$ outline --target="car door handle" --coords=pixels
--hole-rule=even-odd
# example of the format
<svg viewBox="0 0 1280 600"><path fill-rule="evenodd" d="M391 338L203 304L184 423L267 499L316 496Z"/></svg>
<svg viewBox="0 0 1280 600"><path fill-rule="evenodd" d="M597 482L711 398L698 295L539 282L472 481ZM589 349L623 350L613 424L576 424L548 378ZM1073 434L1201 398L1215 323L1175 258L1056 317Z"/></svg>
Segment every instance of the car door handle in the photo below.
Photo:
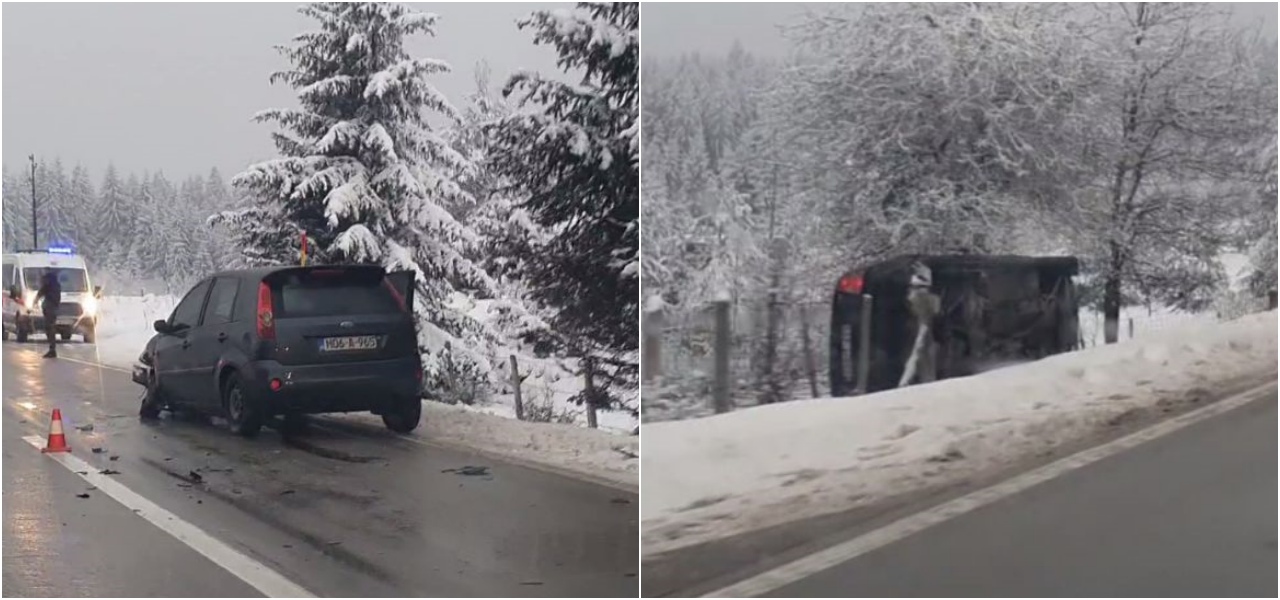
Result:
<svg viewBox="0 0 1280 600"><path fill-rule="evenodd" d="M221 342L225 342L228 338L228 334L224 332L222 332L217 335L217 339L221 344Z"/></svg>

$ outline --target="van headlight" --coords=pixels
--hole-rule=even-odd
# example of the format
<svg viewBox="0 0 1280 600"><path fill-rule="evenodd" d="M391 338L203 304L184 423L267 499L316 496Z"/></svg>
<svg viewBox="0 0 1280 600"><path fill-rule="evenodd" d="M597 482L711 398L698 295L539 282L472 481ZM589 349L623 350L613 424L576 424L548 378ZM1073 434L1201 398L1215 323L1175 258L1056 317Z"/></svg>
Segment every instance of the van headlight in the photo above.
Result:
<svg viewBox="0 0 1280 600"><path fill-rule="evenodd" d="M97 310L97 299L91 296L87 296L82 300L81 305L83 310L83 314L91 317L95 315Z"/></svg>

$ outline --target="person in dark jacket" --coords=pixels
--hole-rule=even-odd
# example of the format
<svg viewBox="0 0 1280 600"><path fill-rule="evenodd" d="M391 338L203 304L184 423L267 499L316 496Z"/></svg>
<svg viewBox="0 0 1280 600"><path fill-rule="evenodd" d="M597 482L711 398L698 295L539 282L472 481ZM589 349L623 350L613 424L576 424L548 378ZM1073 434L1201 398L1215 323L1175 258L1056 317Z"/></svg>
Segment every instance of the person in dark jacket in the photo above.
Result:
<svg viewBox="0 0 1280 600"><path fill-rule="evenodd" d="M40 304L44 319L45 331L49 344L49 351L43 356L47 358L57 358L56 337L57 315L61 302L61 286L56 269L48 269L44 275L34 302Z"/></svg>

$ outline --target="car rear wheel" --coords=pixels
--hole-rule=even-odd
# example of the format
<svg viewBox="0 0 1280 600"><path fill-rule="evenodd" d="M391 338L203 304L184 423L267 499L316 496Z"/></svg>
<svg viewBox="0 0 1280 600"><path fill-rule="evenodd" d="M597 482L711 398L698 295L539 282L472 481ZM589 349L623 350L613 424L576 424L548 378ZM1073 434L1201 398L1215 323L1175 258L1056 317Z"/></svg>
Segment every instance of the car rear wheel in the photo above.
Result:
<svg viewBox="0 0 1280 600"><path fill-rule="evenodd" d="M82 335L83 341L87 344L94 344L96 341L96 325L91 325L83 330Z"/></svg>
<svg viewBox="0 0 1280 600"><path fill-rule="evenodd" d="M421 400L417 398L400 401L383 412L382 417L385 426L392 431L398 433L409 433L416 429L420 422L422 405Z"/></svg>
<svg viewBox="0 0 1280 600"><path fill-rule="evenodd" d="M68 331L60 331L59 336L62 341L69 341L72 336L72 332Z"/></svg>
<svg viewBox="0 0 1280 600"><path fill-rule="evenodd" d="M150 420L159 418L160 412L165 406L166 402L160 387L158 377L153 370L151 371L148 378L148 384L142 397L139 412L141 418Z"/></svg>
<svg viewBox="0 0 1280 600"><path fill-rule="evenodd" d="M263 426L264 420L260 407L245 393L237 375L233 373L229 376L223 387L223 404L227 419L232 431L244 437L253 437L257 435Z"/></svg>

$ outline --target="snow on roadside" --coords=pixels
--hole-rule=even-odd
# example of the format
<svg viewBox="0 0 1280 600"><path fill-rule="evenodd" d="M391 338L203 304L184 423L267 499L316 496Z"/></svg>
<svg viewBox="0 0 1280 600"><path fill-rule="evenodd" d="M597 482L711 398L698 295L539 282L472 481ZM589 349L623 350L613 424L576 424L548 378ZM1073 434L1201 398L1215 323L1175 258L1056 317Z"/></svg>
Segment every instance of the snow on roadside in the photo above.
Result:
<svg viewBox="0 0 1280 600"><path fill-rule="evenodd" d="M634 491L639 485L639 436L625 435L565 424L524 422L471 410L463 406L424 401L422 424L412 435L426 441L474 448L518 462L532 462L606 481ZM366 413L349 413L330 416L382 426L380 418Z"/></svg>
<svg viewBox="0 0 1280 600"><path fill-rule="evenodd" d="M599 416L600 430L591 430L576 424L515 422L511 395L494 395L493 403L474 406L451 406L433 402L424 402L423 426L416 434L432 440L478 448L507 457L542 463L633 487L638 486L638 460L632 457L638 453L638 436L629 435L636 421L628 412L602 411ZM153 322L169 315L180 298L164 295L106 296L101 303L101 317L95 349L100 363L126 369L131 368L154 333ZM566 403L566 399L576 393L574 376L558 373L545 375L540 371L526 381L525 401L535 403L547 403L552 414L577 417L580 408ZM353 413L339 417L357 419L371 418L381 427L378 417ZM536 361L522 361L521 370L526 371L525 365Z"/></svg>
<svg viewBox="0 0 1280 600"><path fill-rule="evenodd" d="M853 398L828 398L764 406L706 418L646 424L642 510L645 553L651 554L785 522L862 506L899 494L955 481L1087 436L1113 419L1195 393L1210 393L1218 383L1244 376L1275 373L1277 361L1277 315L1273 310L1227 323L1195 322L1119 344L1094 348L973 376Z"/></svg>
<svg viewBox="0 0 1280 600"><path fill-rule="evenodd" d="M180 299L174 296L149 294L144 296L105 296L99 304L99 321L95 346L99 363L127 369L132 367L155 332L153 327L154 321L167 318Z"/></svg>

